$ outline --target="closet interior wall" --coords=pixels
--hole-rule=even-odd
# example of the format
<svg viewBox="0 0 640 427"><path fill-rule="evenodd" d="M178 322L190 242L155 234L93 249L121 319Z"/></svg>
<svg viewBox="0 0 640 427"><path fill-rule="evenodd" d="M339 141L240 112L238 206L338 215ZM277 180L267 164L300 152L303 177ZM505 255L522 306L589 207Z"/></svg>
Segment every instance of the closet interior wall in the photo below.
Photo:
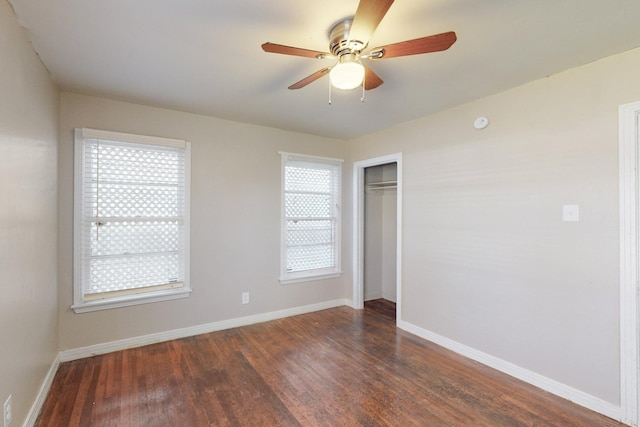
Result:
<svg viewBox="0 0 640 427"><path fill-rule="evenodd" d="M382 298L396 303L396 252L397 230L397 163L384 164L365 168L364 238L364 301Z"/></svg>

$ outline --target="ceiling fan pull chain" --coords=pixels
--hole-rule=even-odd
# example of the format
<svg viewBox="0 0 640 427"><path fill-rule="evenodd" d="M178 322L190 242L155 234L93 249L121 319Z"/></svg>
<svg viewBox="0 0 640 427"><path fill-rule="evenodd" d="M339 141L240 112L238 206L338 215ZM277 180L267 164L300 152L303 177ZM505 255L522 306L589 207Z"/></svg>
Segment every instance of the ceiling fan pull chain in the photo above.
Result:
<svg viewBox="0 0 640 427"><path fill-rule="evenodd" d="M365 77L363 77L362 86L362 96L361 101L362 103L366 102L365 93L365 86L366 78L366 74L365 72Z"/></svg>
<svg viewBox="0 0 640 427"><path fill-rule="evenodd" d="M332 105L332 85L330 81L329 82L329 105Z"/></svg>

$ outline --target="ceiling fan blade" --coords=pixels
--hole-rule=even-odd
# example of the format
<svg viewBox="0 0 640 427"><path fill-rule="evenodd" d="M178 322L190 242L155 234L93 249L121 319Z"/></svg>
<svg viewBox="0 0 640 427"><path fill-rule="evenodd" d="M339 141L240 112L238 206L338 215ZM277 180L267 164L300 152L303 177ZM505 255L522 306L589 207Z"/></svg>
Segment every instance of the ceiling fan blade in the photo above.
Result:
<svg viewBox="0 0 640 427"><path fill-rule="evenodd" d="M383 18L392 4L394 0L360 0L358 7L349 32L349 39L353 41L360 41L366 46L369 40Z"/></svg>
<svg viewBox="0 0 640 427"><path fill-rule="evenodd" d="M369 54L371 59L386 59L396 57L443 51L449 48L457 39L455 32L447 32L439 34L388 45L373 49Z"/></svg>
<svg viewBox="0 0 640 427"><path fill-rule="evenodd" d="M265 52L274 53L306 57L313 58L317 58L320 56L332 56L325 52L316 51L300 48L288 46L267 42L262 44L262 48Z"/></svg>
<svg viewBox="0 0 640 427"><path fill-rule="evenodd" d="M288 89L293 90L302 88L318 79L322 77L330 71L330 68L326 67L308 76L288 87Z"/></svg>
<svg viewBox="0 0 640 427"><path fill-rule="evenodd" d="M365 70L364 85L365 90L369 90L374 89L378 87L383 84L383 80L372 70L368 67L364 66Z"/></svg>

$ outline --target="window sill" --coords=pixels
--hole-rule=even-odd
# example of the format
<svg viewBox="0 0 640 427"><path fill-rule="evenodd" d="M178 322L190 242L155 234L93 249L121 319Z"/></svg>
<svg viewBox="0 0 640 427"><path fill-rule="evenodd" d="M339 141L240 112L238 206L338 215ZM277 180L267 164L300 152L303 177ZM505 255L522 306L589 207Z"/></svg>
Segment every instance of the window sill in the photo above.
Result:
<svg viewBox="0 0 640 427"><path fill-rule="evenodd" d="M285 285L303 282L315 281L340 277L343 273L340 271L335 271L327 273L306 274L294 276L283 277L279 279L281 285Z"/></svg>
<svg viewBox="0 0 640 427"><path fill-rule="evenodd" d="M119 297L115 297L81 303L70 306L76 314L123 307L171 300L185 298L190 295L191 289L180 288L176 290L165 290L140 294L130 295Z"/></svg>

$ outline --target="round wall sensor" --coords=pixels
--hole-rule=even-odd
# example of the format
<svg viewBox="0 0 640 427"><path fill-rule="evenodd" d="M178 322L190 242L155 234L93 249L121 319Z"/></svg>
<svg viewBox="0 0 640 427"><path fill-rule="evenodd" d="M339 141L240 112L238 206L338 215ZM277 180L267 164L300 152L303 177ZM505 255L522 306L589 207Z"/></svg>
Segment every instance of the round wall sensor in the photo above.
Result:
<svg viewBox="0 0 640 427"><path fill-rule="evenodd" d="M488 126L489 122L488 118L484 117L478 117L474 122L474 127L479 130L486 128Z"/></svg>

